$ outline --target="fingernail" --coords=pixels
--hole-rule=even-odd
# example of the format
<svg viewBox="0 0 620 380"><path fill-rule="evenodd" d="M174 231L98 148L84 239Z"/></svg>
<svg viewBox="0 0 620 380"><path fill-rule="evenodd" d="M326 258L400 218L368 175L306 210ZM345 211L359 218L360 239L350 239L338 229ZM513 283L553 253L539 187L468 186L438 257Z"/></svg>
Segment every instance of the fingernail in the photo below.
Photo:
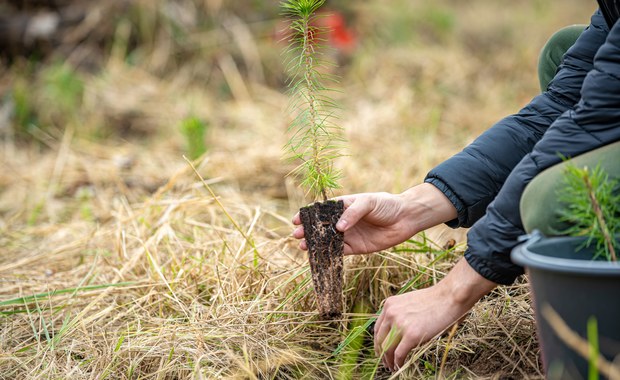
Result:
<svg viewBox="0 0 620 380"><path fill-rule="evenodd" d="M349 223L345 220L341 220L337 223L336 227L338 230L343 232L345 231L348 224Z"/></svg>

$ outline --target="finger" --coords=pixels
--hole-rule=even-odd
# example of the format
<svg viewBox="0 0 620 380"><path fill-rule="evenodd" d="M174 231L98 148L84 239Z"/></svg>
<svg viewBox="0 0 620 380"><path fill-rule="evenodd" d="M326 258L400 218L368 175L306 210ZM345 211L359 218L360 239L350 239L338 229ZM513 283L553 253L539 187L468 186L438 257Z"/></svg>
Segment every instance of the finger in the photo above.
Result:
<svg viewBox="0 0 620 380"><path fill-rule="evenodd" d="M339 200L343 201L345 209L349 207L355 200L360 195L345 195L341 196L338 196L332 199L337 201Z"/></svg>
<svg viewBox="0 0 620 380"><path fill-rule="evenodd" d="M378 339L378 334L382 325L384 321L384 315L382 312L375 323L373 334L374 348L376 357L380 357L381 356L380 343Z"/></svg>
<svg viewBox="0 0 620 380"><path fill-rule="evenodd" d="M402 336L399 332L397 328L393 326L385 339L382 344L382 348L384 360L387 367L391 371L395 371L394 355L396 347L398 346L402 338Z"/></svg>
<svg viewBox="0 0 620 380"><path fill-rule="evenodd" d="M418 343L414 339L410 339L403 337L394 351L394 365L396 369L400 369L404 364L408 354Z"/></svg>
<svg viewBox="0 0 620 380"><path fill-rule="evenodd" d="M357 197L351 204L343 213L336 226L339 231L344 232L353 226L358 222L371 211L374 207L374 202L371 198L367 197Z"/></svg>
<svg viewBox="0 0 620 380"><path fill-rule="evenodd" d="M383 360L382 360L385 367L389 369L390 371L394 371L394 348L392 347L393 348L387 347L383 355Z"/></svg>
<svg viewBox="0 0 620 380"><path fill-rule="evenodd" d="M299 244L299 248L303 250L308 250L307 244L305 240L306 239L302 239Z"/></svg>
<svg viewBox="0 0 620 380"><path fill-rule="evenodd" d="M303 226L298 226L300 227L295 228L293 232L292 236L297 239L301 239L304 238L305 234L304 235L304 230Z"/></svg>
<svg viewBox="0 0 620 380"><path fill-rule="evenodd" d="M377 356L381 356L384 352L384 347L385 341L392 327L391 321L384 319L380 325L376 327L375 334L374 338L375 352Z"/></svg>
<svg viewBox="0 0 620 380"><path fill-rule="evenodd" d="M295 214L292 220L292 223L295 225L301 225L301 221L300 214L299 212Z"/></svg>

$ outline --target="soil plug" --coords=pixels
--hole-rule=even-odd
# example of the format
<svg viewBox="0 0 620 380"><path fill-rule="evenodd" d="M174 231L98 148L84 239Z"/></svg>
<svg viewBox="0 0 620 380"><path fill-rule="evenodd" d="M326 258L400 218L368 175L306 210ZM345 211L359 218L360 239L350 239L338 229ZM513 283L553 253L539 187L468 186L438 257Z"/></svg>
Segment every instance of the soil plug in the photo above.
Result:
<svg viewBox="0 0 620 380"><path fill-rule="evenodd" d="M335 226L344 209L343 201L328 201L321 203L317 203L300 209L300 216L305 232L305 237L308 248L310 266L318 304L319 313L323 319L338 319L342 313L343 262L344 242L343 233L336 230Z"/></svg>

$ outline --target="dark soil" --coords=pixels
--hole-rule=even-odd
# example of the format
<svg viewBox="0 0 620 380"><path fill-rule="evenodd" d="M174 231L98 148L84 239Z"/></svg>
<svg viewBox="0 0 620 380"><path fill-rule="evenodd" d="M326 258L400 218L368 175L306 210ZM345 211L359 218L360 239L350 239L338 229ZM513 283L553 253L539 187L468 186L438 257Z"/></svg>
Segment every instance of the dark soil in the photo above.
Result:
<svg viewBox="0 0 620 380"><path fill-rule="evenodd" d="M344 249L344 238L342 233L336 230L335 226L344 210L344 205L342 201L328 201L320 203L318 202L300 209L300 215L304 230L309 253L309 261L314 285L317 296L319 313L323 319L335 319L340 317L342 312L343 255Z"/></svg>

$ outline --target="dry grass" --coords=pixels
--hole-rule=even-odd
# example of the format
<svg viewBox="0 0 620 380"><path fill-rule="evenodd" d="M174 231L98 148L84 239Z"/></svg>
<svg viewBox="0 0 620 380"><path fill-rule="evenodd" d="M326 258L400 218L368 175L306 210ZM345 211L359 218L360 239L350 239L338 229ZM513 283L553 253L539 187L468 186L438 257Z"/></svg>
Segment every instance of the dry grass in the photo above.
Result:
<svg viewBox="0 0 620 380"><path fill-rule="evenodd" d="M465 232L438 227L397 248L374 255L347 258L344 320L331 325L317 320L306 258L291 237L290 217L307 200L285 175L291 168L280 161L287 121L283 112L288 102L277 86L277 49L262 31L249 41L237 37L248 31L265 30L270 23L235 23L233 18L219 29L191 34L191 43L209 43L219 33L233 37L227 43L219 40L213 68L196 58L175 66L174 74L161 75L170 46L158 44L145 64L128 65L113 55L97 74L83 74L84 92L80 110L59 126L56 119L28 131L28 142L0 127L0 220L0 378L23 379L337 378L390 377L370 353L371 339L367 335L358 356L332 353L351 331L351 320L370 317L385 298L405 286L420 288L440 280L463 251ZM391 10L377 2L367 2L354 8L363 40L344 71L341 121L349 139L350 156L341 160L344 192L399 191L420 182L431 167L451 155L501 117L515 111L537 92L535 69L537 53L550 33L566 24L587 22L594 5L575 2L458 2L445 0L433 5L395 1ZM496 378L542 377L526 283L500 288L477 305L453 336L438 338L413 353L401 377ZM178 123L191 113L209 122L207 153L193 163L217 196L216 203L183 158L184 142ZM13 86L17 69L2 68L2 89ZM452 237L460 244L454 250L441 248ZM435 25L422 22L439 11ZM363 301L368 313L352 312ZM211 11L220 3L205 1Z"/></svg>

